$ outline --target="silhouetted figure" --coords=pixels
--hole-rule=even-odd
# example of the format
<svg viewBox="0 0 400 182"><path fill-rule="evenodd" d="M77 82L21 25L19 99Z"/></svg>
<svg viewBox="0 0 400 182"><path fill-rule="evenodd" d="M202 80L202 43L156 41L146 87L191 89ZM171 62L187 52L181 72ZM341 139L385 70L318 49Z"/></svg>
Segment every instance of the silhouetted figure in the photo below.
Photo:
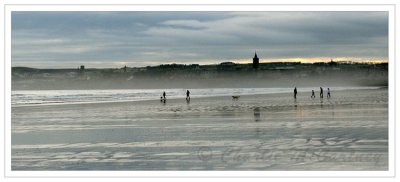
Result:
<svg viewBox="0 0 400 182"><path fill-rule="evenodd" d="M331 97L330 90L328 87L327 96L329 99Z"/></svg>
<svg viewBox="0 0 400 182"><path fill-rule="evenodd" d="M165 102L166 99L166 95L165 90L163 93L163 98Z"/></svg>
<svg viewBox="0 0 400 182"><path fill-rule="evenodd" d="M297 96L297 88L295 86L294 91L294 97L296 100Z"/></svg>
<svg viewBox="0 0 400 182"><path fill-rule="evenodd" d="M191 91L187 90L186 95L186 100L190 100L190 92Z"/></svg>
<svg viewBox="0 0 400 182"><path fill-rule="evenodd" d="M311 98L315 98L315 93L313 89L312 92Z"/></svg>
<svg viewBox="0 0 400 182"><path fill-rule="evenodd" d="M323 89L324 88L320 87L320 98L323 98Z"/></svg>

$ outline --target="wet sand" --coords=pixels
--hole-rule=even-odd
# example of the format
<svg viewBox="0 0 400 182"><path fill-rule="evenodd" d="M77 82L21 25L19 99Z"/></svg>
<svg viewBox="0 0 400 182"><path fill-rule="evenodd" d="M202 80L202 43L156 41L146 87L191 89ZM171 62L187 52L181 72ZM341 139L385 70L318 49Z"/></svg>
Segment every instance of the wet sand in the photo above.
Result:
<svg viewBox="0 0 400 182"><path fill-rule="evenodd" d="M17 107L12 107L12 170L319 170L388 170L388 89L332 91L332 98L318 98L320 92L316 92L317 99L310 99L311 93L299 93L296 101L291 94L274 94L242 96L236 101L229 97L192 98L190 102L186 102L184 98L169 100L165 103L158 100L148 101L60 105Z"/></svg>

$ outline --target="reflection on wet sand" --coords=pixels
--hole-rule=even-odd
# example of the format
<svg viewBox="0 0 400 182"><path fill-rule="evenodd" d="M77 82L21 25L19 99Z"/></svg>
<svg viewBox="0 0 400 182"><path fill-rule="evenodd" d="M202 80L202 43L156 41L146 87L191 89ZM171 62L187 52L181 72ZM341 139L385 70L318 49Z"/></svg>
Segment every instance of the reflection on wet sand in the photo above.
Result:
<svg viewBox="0 0 400 182"><path fill-rule="evenodd" d="M260 107L255 107L254 110L254 119L256 122L261 121L261 116Z"/></svg>
<svg viewBox="0 0 400 182"><path fill-rule="evenodd" d="M242 96L237 102L228 97L196 98L188 104L181 99L169 99L167 104L156 101L149 101L125 103L87 104L12 108L12 170L19 170L388 170L388 117L387 90L365 90L357 92L357 97L348 92L335 92L335 96L323 102L323 107L318 99L313 100L308 96L298 95L295 103L291 94L282 94Z"/></svg>

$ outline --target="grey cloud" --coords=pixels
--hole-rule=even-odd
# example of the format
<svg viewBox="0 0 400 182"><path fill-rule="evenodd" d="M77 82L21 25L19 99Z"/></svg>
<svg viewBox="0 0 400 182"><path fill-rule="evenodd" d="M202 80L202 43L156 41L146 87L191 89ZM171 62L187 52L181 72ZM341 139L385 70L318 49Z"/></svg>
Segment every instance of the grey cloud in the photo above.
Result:
<svg viewBox="0 0 400 182"><path fill-rule="evenodd" d="M12 64L17 65L40 61L46 62L50 65L63 65L67 67L73 67L81 61L90 62L103 62L107 65L114 61L119 62L123 60L130 62L131 66L159 63L167 60L184 63L199 60L243 59L251 57L255 49L267 58L311 57L373 57L387 59L388 27L388 12L383 12L12 12Z"/></svg>

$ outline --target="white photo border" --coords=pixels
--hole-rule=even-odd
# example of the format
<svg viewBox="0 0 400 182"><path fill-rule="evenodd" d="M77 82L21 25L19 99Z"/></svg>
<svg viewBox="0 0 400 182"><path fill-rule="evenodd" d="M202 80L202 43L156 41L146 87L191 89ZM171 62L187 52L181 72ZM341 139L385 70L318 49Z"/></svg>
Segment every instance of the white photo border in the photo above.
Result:
<svg viewBox="0 0 400 182"><path fill-rule="evenodd" d="M297 177L389 177L395 177L395 122L396 118L395 109L395 69L396 65L395 58L395 4L371 5L268 5L255 4L225 5L196 5L192 4L188 5L147 5L143 4L133 5L85 5L73 4L43 5L5 4L4 7L4 46L5 50L4 59L5 88L4 103L5 110L4 119L5 148L4 149L4 170L5 177L288 177L292 178ZM388 12L389 38L388 36L389 52L388 58L389 64L389 121L388 130L389 134L388 147L389 152L388 171L12 171L11 168L11 12L15 11L384 11Z"/></svg>

